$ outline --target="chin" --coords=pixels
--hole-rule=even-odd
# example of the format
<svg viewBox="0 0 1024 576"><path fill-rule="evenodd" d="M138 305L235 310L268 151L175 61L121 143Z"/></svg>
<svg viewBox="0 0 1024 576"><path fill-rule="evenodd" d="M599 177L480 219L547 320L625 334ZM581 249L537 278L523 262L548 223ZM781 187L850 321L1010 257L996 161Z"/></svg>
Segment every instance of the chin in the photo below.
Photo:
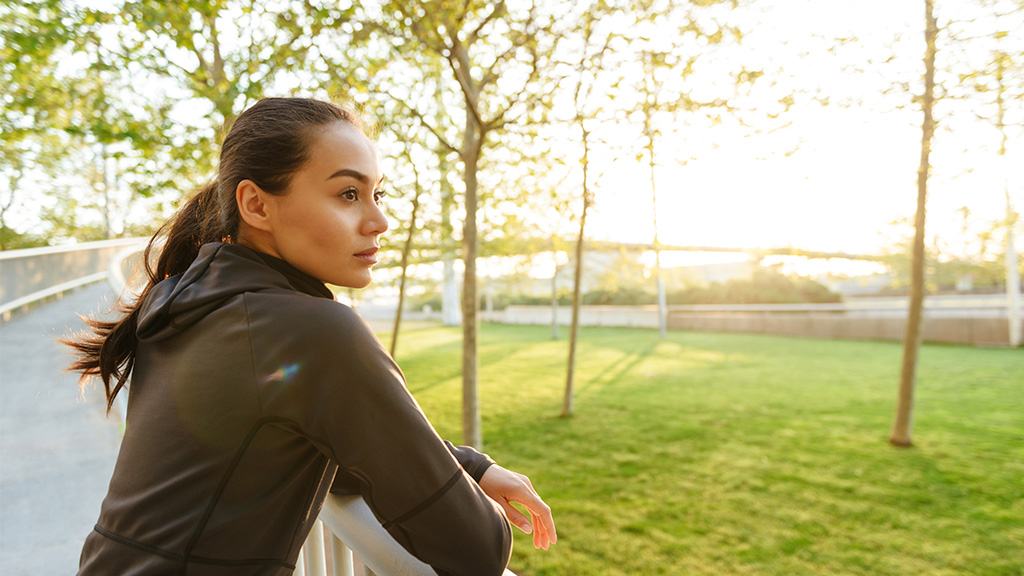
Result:
<svg viewBox="0 0 1024 576"><path fill-rule="evenodd" d="M368 287L372 282L372 276L368 274L365 278L346 278L342 281L335 283L337 286L354 289L362 289Z"/></svg>

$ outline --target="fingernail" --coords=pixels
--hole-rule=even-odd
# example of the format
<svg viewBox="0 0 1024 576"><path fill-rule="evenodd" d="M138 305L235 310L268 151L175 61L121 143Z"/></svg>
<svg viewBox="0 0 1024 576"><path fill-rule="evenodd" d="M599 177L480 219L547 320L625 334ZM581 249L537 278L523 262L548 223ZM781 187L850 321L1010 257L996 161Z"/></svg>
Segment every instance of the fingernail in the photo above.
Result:
<svg viewBox="0 0 1024 576"><path fill-rule="evenodd" d="M529 524L525 523L520 525L521 530L525 533L527 534L531 534L532 532L532 526Z"/></svg>

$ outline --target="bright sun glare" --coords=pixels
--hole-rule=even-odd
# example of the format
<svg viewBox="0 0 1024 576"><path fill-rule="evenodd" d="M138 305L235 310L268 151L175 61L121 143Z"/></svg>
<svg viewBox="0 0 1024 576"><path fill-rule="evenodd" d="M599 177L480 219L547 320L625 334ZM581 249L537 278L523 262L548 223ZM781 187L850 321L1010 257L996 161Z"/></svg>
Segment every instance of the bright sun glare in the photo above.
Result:
<svg viewBox="0 0 1024 576"><path fill-rule="evenodd" d="M895 220L914 216L916 197L916 175L920 152L920 112L909 104L909 93L903 109L879 113L870 101L848 106L837 105L793 107L789 114L790 126L773 134L746 136L727 127L676 126L664 143L664 158L682 158L695 142L715 141L719 146L682 166L677 162L661 162L656 175L659 241L666 245L751 248L785 247L864 254L878 253L890 240L884 234ZM936 168L930 183L928 233L950 238L959 234L959 207L969 206L974 217L997 221L1005 217L1004 180L1018 209L1022 204L1022 163L1002 163L995 152L998 134L989 125L960 127L955 138L966 148L962 154L933 158ZM794 0L777 0L764 19L772 25L743 41L771 47L789 38L790 44L809 43L815 35L840 37L855 34L864 42L886 37L894 29L911 38L921 37L922 15L918 4L875 1L841 4ZM626 156L615 158L597 184L596 205L588 218L589 238L649 244L653 239L650 175L646 157ZM864 80L812 56L803 71L838 94L880 101L862 86ZM853 274L865 269L864 265L834 261L832 265ZM887 58L887 46L880 44L868 49L879 63ZM677 264L705 262L708 257L677 257ZM1020 157L1020 142L1012 142L1008 157ZM721 261L736 257L720 254Z"/></svg>

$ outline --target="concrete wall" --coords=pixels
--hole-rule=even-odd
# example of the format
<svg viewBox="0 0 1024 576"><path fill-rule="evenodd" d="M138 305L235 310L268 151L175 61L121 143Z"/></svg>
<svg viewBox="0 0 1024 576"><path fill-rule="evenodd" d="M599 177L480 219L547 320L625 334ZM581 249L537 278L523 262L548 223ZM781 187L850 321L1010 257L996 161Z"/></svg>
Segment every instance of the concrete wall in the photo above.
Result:
<svg viewBox="0 0 1024 576"><path fill-rule="evenodd" d="M669 307L668 329L679 330L776 334L818 338L888 340L902 340L906 325L905 311L881 310L874 314L868 310L845 311L842 305L812 305L801 311L799 305L781 305L777 307L769 306L736 306L733 312L726 306L709 307L717 310L693 311L691 307ZM989 346L1007 346L1009 342L1008 322L1004 308L1001 316L986 310L976 314L950 316L940 310L930 312L926 309L922 330L924 341ZM580 325L658 328L657 306L582 306ZM511 306L483 317L484 321L512 324L551 325L552 308L544 306ZM571 307L559 307L557 315L559 325L568 325L571 320Z"/></svg>
<svg viewBox="0 0 1024 576"><path fill-rule="evenodd" d="M810 314L698 314L674 312L669 314L668 323L669 329L680 330L777 334L819 338L844 339L902 340L906 326L906 317L850 317L842 315L829 316ZM989 346L1007 346L1009 342L1009 327L1007 318L985 317L931 317L925 316L922 323L922 337L924 341Z"/></svg>
<svg viewBox="0 0 1024 576"><path fill-rule="evenodd" d="M658 312L656 306L582 306L580 324L588 326L639 327L658 328ZM516 305L488 314L482 314L482 320L500 323L513 324L550 325L552 320L552 308L548 306L520 306ZM559 306L557 313L558 323L564 325L571 324L572 308L567 306Z"/></svg>

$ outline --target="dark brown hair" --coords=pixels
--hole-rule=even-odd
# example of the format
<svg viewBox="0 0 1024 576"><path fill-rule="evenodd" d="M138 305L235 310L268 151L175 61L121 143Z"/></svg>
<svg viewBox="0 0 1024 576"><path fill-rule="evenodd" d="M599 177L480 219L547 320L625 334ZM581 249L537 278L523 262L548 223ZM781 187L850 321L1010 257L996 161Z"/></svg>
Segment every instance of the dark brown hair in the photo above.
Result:
<svg viewBox="0 0 1024 576"><path fill-rule="evenodd" d="M61 341L73 348L77 358L68 369L82 373L80 383L84 384L90 377L98 376L104 385L109 411L118 392L123 388L133 369L138 341L136 334L140 304L146 299L155 284L171 276L183 273L192 263L204 243L230 240L237 237L240 217L235 195L238 183L250 179L266 192L277 195L285 194L291 177L308 160L310 144L317 129L341 121L363 128L354 115L331 103L301 98L267 98L259 101L240 115L235 121L222 145L217 178L197 191L151 238L144 252L147 282L138 299L130 303L118 302L118 311L124 315L113 322L84 317L91 332ZM155 249L160 252L154 269L150 258Z"/></svg>

